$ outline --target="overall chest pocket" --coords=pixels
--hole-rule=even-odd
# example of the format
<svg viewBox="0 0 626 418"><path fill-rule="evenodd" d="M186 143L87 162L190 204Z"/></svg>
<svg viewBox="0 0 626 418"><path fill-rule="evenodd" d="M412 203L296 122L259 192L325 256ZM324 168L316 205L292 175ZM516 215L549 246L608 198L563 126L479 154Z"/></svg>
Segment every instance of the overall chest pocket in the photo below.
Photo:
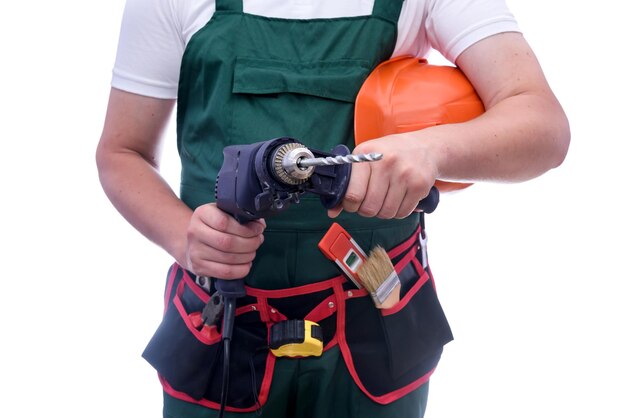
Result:
<svg viewBox="0 0 626 418"><path fill-rule="evenodd" d="M232 90L233 95L232 142L245 143L285 136L301 139L304 144L322 149L330 148L339 143L353 143L353 130L354 102L361 86L370 71L369 63L364 60L341 60L306 62L238 57L235 63Z"/></svg>

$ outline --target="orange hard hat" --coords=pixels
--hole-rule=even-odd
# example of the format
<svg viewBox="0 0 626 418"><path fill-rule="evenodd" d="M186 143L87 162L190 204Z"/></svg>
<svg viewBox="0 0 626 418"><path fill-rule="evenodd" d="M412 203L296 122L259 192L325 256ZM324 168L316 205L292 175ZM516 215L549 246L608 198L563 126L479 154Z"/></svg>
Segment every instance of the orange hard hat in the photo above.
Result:
<svg viewBox="0 0 626 418"><path fill-rule="evenodd" d="M384 62L377 66L364 82L357 96L355 104L355 141L356 145L368 140L392 134L413 131L441 124L463 122L474 118L484 113L484 106L471 84L458 67L443 65L431 65L426 59L407 56L402 56ZM472 183L459 183L437 180L436 185L441 191L461 190Z"/></svg>

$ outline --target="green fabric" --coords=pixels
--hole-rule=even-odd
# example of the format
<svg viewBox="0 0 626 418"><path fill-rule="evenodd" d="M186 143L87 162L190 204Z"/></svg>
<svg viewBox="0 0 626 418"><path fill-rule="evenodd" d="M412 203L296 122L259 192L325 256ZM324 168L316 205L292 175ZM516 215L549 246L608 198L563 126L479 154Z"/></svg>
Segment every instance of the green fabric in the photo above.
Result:
<svg viewBox="0 0 626 418"><path fill-rule="evenodd" d="M286 211L293 216L287 219L281 215L268 222L268 227L264 233L265 240L258 252L249 275L246 279L247 285L268 289L279 289L306 284L339 275L341 272L335 263L327 259L317 247L318 243L329 228L331 220L327 218L325 210L317 198L311 198L291 207ZM347 230L365 252L377 244L389 249L406 239L416 230L418 218L414 216L406 219L383 222L374 221L366 225L360 216L353 214L345 214L339 218L338 223Z"/></svg>
<svg viewBox="0 0 626 418"><path fill-rule="evenodd" d="M243 12L243 5L242 0L216 0L216 11L224 11Z"/></svg>
<svg viewBox="0 0 626 418"><path fill-rule="evenodd" d="M342 359L339 348L329 349L322 358L292 359L278 358L269 398L266 404L260 411L248 413L225 413L225 417L236 418L253 418L258 417L283 418L423 418L426 408L428 392L428 383L387 406L377 404L360 391L349 374ZM216 418L219 412L198 405L182 401L164 394L164 418Z"/></svg>

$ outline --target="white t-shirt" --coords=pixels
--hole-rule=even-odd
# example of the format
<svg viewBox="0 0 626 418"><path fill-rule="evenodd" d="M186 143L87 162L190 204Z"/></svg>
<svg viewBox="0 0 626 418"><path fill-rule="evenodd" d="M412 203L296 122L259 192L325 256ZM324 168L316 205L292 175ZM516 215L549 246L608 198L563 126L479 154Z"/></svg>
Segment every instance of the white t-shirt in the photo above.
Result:
<svg viewBox="0 0 626 418"><path fill-rule="evenodd" d="M209 21L215 10L215 0L127 0L121 27L118 49L112 77L112 87L142 95L159 98L176 98L180 66L183 52L191 36ZM408 55L427 57L430 50L435 49L452 63L468 47L480 40L497 33L519 31L516 20L509 10L504 0L405 0L398 23L398 37L393 56ZM294 19L329 18L368 15L372 12L374 0L243 0L244 13L272 17Z"/></svg>

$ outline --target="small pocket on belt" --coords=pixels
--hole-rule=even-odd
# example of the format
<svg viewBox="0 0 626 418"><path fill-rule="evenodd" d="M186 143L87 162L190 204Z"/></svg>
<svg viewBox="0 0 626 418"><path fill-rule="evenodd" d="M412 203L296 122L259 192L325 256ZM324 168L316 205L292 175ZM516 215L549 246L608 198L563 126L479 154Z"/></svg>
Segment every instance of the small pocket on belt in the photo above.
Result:
<svg viewBox="0 0 626 418"><path fill-rule="evenodd" d="M412 284L397 305L390 309L381 309L381 317L385 334L385 339L389 354L389 365L392 377L397 379L408 371L416 367L433 355L441 352L442 347L453 339L451 330L435 291L432 280L427 272L417 273L415 260L406 266L400 274L402 283L408 282ZM411 280L408 276L412 276Z"/></svg>
<svg viewBox="0 0 626 418"><path fill-rule="evenodd" d="M158 328L141 355L154 367L165 382L164 389L177 398L182 392L204 405L215 408L219 407L222 390L223 348L220 333L215 326L207 326L202 323L201 311L209 298L191 280L187 274L176 284L174 293ZM227 405L237 411L253 411L266 400L269 383L266 379L271 379L273 364L268 354L267 345L267 325L260 320L259 312L242 306L237 312L231 345L230 380Z"/></svg>
<svg viewBox="0 0 626 418"><path fill-rule="evenodd" d="M403 285L401 300L392 309L378 310L369 297L350 298L345 301L345 343L340 344L348 367L356 382L369 397L379 403L386 404L399 398L417 387L428 378L438 363L445 344L452 340L452 333L436 294L429 275L421 266L415 257L415 248L407 256L413 257L398 274Z"/></svg>
<svg viewBox="0 0 626 418"><path fill-rule="evenodd" d="M213 373L221 348L220 341L222 336L215 331L207 337L206 333L201 333L203 324L198 324L195 319L197 310L189 312L183 301L191 297L184 281L180 281L173 297L172 302L168 307L158 328L146 347L142 355L175 390L185 393L195 399L202 399L210 378Z"/></svg>

